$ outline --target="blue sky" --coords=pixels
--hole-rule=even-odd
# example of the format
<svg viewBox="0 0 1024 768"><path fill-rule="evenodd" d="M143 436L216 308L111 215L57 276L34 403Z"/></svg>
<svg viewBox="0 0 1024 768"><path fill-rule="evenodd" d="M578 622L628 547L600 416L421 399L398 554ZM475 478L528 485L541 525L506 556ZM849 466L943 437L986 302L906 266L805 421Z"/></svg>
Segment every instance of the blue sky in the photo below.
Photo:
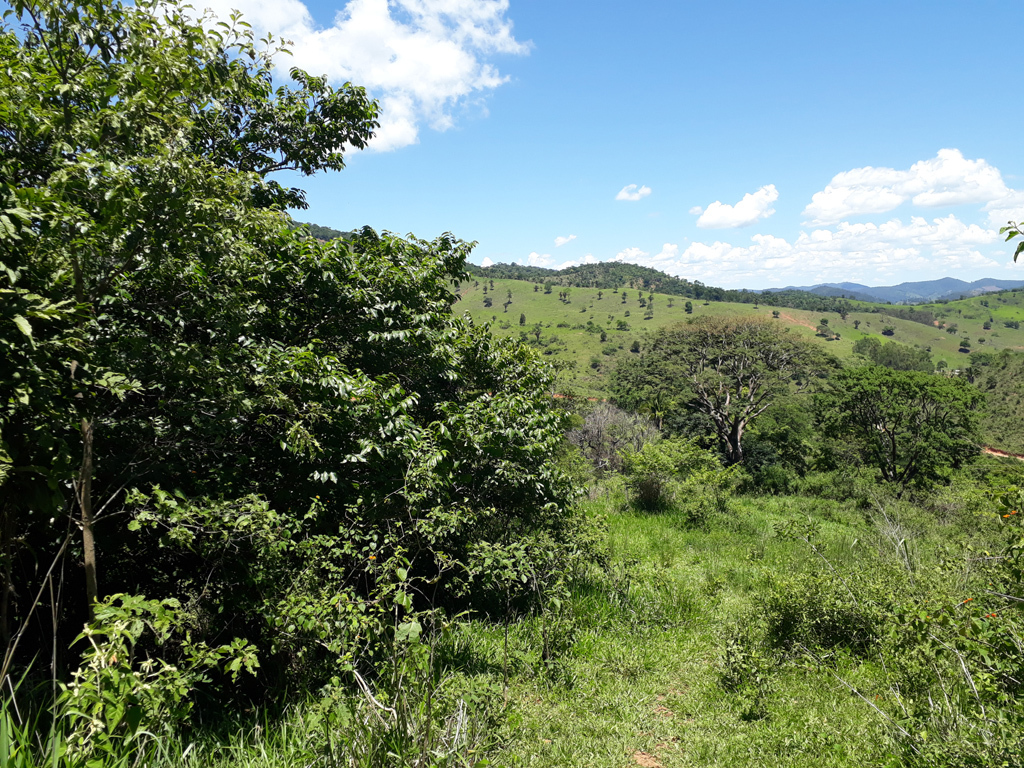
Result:
<svg viewBox="0 0 1024 768"><path fill-rule="evenodd" d="M297 217L341 229L368 226L428 238L447 231L478 243L472 259L549 265L618 259L639 263L712 285L757 288L850 280L875 285L942 277L1023 279L1024 271L996 231L1009 218L1024 218L1024 159L1020 144L1023 107L1019 46L1009 34L1020 5L1008 2L675 2L596 2L521 0L213 0L214 9L240 8L257 29L273 31L293 40L294 64L338 82L362 83L382 104L382 125L372 149L350 155L346 171L290 181L308 189L310 209Z"/></svg>

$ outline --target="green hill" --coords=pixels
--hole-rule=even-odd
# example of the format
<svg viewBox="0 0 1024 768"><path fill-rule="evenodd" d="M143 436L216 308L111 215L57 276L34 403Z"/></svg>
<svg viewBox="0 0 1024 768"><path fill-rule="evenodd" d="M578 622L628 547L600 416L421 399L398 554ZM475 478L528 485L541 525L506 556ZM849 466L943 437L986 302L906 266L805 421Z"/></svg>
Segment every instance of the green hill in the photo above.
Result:
<svg viewBox="0 0 1024 768"><path fill-rule="evenodd" d="M467 313L478 323L489 323L495 335L522 337L562 370L561 390L592 398L607 398L607 376L619 360L643 348L648 334L664 326L703 316L759 316L784 325L800 336L820 344L842 360L867 362L853 352L856 341L867 338L895 342L928 354L939 369L962 371L986 393L989 404L984 421L986 440L996 448L1024 454L1024 354L1024 292L1005 292L962 300L909 307L843 300L842 313L754 303L705 300L630 287L628 282L610 288L563 285L537 271L531 280L491 278L491 267L459 285L460 299L455 310ZM583 280L601 273L562 274L559 279ZM825 319L832 339L817 332Z"/></svg>

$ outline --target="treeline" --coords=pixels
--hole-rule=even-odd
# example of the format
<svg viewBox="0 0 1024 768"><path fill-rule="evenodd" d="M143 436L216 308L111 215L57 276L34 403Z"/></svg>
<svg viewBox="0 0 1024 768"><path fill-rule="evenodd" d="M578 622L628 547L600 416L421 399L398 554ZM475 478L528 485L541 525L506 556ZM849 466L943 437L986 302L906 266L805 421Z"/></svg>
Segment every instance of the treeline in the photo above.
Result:
<svg viewBox="0 0 1024 768"><path fill-rule="evenodd" d="M844 298L821 295L805 291L790 290L774 292L723 289L672 276L652 268L617 262L605 262L571 267L561 270L501 263L486 267L468 265L469 273L477 278L521 280L558 286L592 288L607 290L630 289L642 290L706 301L743 303L792 308L818 312L849 313L853 305Z"/></svg>

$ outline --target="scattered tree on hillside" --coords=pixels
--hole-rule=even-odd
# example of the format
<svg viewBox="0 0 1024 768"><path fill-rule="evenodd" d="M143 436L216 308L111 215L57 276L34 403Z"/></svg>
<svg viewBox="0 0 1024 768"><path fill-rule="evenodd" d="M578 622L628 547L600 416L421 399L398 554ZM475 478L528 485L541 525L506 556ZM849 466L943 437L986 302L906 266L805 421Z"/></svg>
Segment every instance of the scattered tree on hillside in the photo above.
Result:
<svg viewBox="0 0 1024 768"><path fill-rule="evenodd" d="M827 436L856 441L868 462L878 469L883 479L898 486L901 495L911 482L928 482L941 477L947 469L960 466L978 453L977 436L978 411L982 401L981 394L964 379L937 376L918 371L896 371L881 367L869 367L841 371L833 377L825 391L815 396L817 422Z"/></svg>

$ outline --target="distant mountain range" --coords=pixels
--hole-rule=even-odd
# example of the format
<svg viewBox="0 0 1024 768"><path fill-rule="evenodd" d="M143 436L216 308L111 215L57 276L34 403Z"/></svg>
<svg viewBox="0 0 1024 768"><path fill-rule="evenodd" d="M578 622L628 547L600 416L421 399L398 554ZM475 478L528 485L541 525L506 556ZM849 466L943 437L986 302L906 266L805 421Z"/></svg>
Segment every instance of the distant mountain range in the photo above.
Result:
<svg viewBox="0 0 1024 768"><path fill-rule="evenodd" d="M810 286L765 289L765 292L796 291L804 291L832 297L843 297L864 301L914 304L942 300L954 300L996 291L1024 287L1024 280L1003 280L988 278L970 282L947 277L935 280L916 282L906 282L893 286L881 286L873 287L849 282L821 284Z"/></svg>

